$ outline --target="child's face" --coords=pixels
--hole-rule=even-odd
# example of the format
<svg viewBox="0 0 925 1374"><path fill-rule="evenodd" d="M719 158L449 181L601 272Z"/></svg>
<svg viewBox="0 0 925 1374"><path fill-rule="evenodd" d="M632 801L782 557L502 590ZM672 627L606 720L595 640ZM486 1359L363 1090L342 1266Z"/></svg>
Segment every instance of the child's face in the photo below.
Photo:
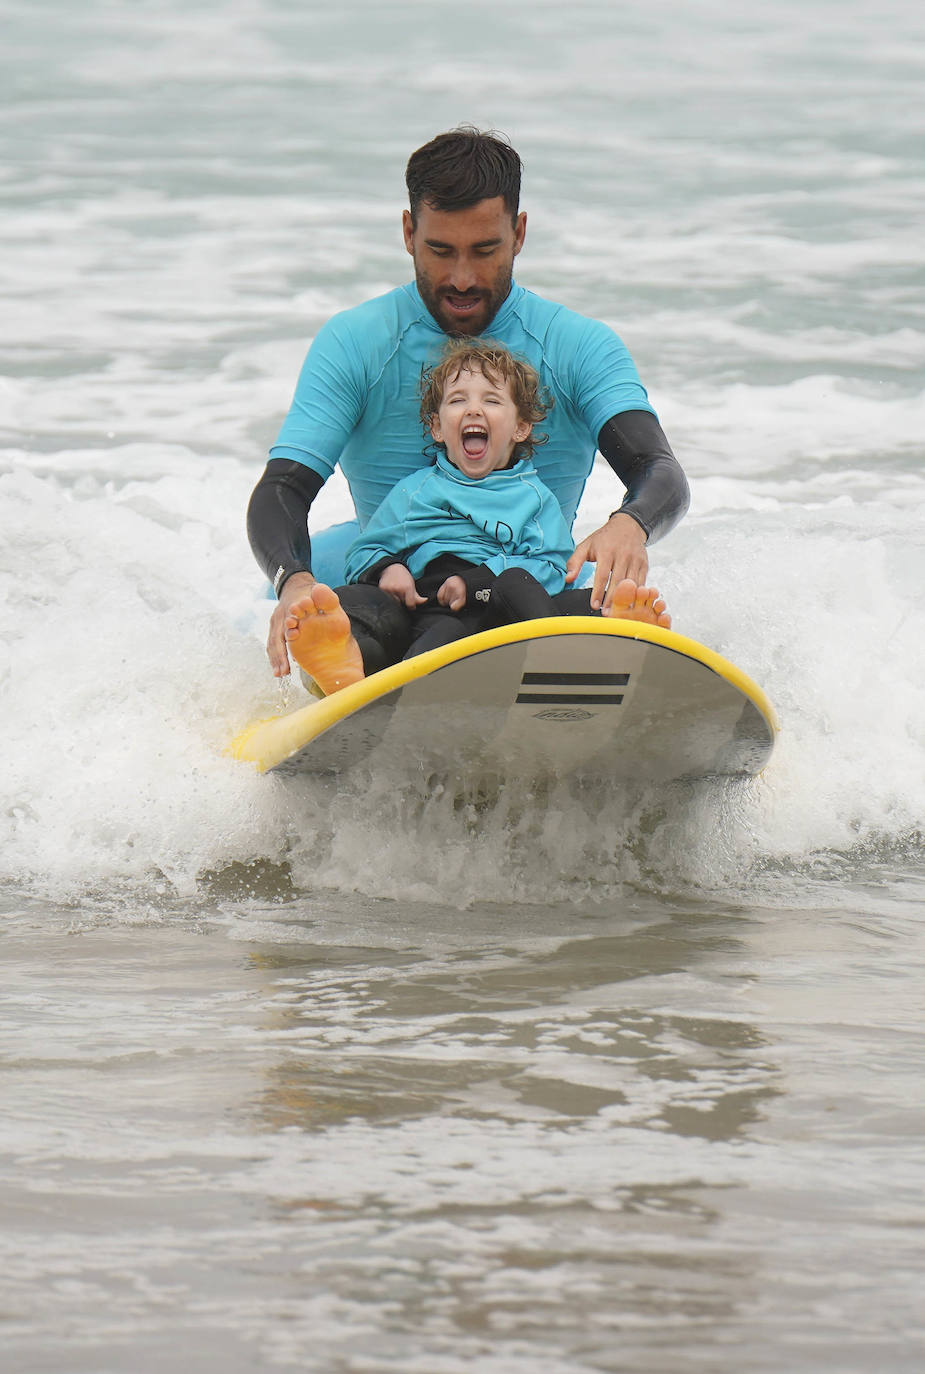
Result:
<svg viewBox="0 0 925 1374"><path fill-rule="evenodd" d="M507 466L510 462L515 446L529 436L533 424L521 420L508 383L493 381L479 370L463 370L448 382L437 414L431 420L431 433L436 442L445 444L448 458L467 477L476 478Z"/></svg>

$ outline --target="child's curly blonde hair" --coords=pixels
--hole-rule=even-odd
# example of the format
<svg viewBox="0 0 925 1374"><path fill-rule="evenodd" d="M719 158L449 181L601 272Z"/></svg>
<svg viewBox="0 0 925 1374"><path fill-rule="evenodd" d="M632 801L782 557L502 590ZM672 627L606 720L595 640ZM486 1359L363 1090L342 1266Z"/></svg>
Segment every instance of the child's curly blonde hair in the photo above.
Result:
<svg viewBox="0 0 925 1374"><path fill-rule="evenodd" d="M513 354L505 346L490 339L474 338L460 338L449 341L440 362L422 372L420 416L425 427L429 427L438 412L447 388L463 371L479 371L495 385L508 384L520 421L535 424L544 420L554 401L541 387L539 376L531 364ZM514 461L531 457L535 448L546 441L549 436L532 432L516 445L513 454Z"/></svg>

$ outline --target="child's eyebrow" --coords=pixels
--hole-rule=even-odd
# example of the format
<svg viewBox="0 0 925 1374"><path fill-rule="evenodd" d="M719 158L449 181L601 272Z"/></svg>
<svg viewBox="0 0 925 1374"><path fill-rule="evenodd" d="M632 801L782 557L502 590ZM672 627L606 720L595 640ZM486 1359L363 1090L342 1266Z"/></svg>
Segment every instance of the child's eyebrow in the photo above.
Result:
<svg viewBox="0 0 925 1374"><path fill-rule="evenodd" d="M465 386L457 385L454 384L447 388L444 394L444 399L449 399L455 396L459 395L463 396L467 394ZM501 385L489 384L484 394L487 396L499 396L506 395L506 385Z"/></svg>

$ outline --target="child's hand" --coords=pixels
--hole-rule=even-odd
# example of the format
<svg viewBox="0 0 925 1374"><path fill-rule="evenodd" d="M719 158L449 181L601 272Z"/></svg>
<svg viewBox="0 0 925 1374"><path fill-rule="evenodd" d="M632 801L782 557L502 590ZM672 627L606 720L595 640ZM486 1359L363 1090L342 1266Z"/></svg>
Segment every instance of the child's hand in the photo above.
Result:
<svg viewBox="0 0 925 1374"><path fill-rule="evenodd" d="M453 612L457 612L465 607L467 596L466 585L461 576L453 575L442 584L437 593L437 599L439 604L446 606Z"/></svg>
<svg viewBox="0 0 925 1374"><path fill-rule="evenodd" d="M414 609L425 602L426 598L419 595L414 581L409 569L402 564L395 563L386 567L379 580L379 587L409 609Z"/></svg>

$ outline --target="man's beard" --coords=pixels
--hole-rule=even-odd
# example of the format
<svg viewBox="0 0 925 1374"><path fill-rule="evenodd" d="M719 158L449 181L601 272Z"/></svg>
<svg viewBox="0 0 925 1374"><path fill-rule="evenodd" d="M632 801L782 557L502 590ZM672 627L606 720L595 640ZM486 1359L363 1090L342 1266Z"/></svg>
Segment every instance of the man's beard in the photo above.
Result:
<svg viewBox="0 0 925 1374"><path fill-rule="evenodd" d="M483 333L494 318L510 292L512 281L511 269L503 270L489 289L474 289L464 292L455 292L446 288L434 288L424 273L416 268L416 281L419 292L429 312L444 331L450 335L473 336ZM462 301L468 300L481 302L481 307L473 309L471 315L459 317L443 303L446 296Z"/></svg>

